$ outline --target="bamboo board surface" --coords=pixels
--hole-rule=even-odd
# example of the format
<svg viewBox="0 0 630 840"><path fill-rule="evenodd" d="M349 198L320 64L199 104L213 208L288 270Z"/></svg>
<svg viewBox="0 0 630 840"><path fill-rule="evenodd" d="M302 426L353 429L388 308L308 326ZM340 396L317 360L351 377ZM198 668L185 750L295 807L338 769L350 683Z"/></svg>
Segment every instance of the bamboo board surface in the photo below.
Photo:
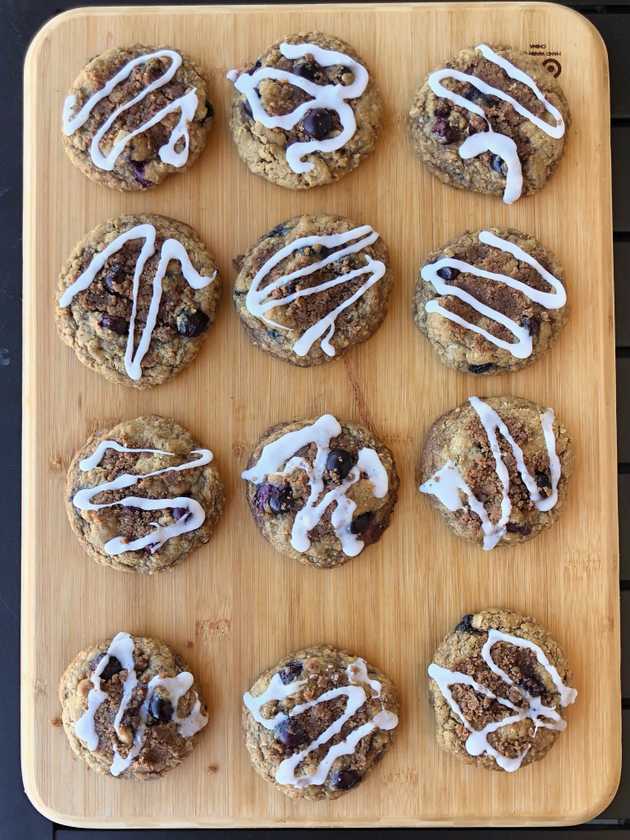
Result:
<svg viewBox="0 0 630 840"><path fill-rule="evenodd" d="M608 73L605 48L591 24L570 10L546 4L339 5L81 9L56 17L39 32L28 53L25 76L24 383L22 752L25 788L36 807L60 824L111 827L578 823L600 813L617 789L620 761L619 625ZM192 224L216 254L226 285L216 324L195 364L168 384L143 394L114 385L85 369L57 337L52 316L57 272L76 241L96 224L116 214L160 212ZM480 41L556 51L573 117L565 158L544 192L508 207L498 200L452 190L428 175L414 157L403 124L413 92L429 70L461 48ZM228 492L226 512L212 541L173 571L147 580L99 567L83 554L66 521L63 486L69 460L93 429L152 412L173 416L213 451ZM375 226L389 246L396 281L390 311L379 333L339 361L314 369L295 369L249 346L231 306L232 257L244 251L259 235L292 214L329 211ZM339 184L306 192L288 192L251 175L238 158L226 125L231 89L224 72L247 61L284 34L315 29L340 35L365 58L385 97L387 125L374 155ZM240 733L241 695L259 671L292 649L322 640L354 650L391 675L401 689L403 708L397 743L359 789L331 804L290 801L253 773ZM569 727L545 761L513 775L479 771L437 751L426 693L425 669L437 643L463 613L488 606L504 606L532 614L550 629L569 656L580 698L568 713ZM574 437L577 461L564 514L553 528L526 545L489 555L454 538L414 485L414 465L427 428L437 416L477 391L481 396L513 393L553 406ZM278 421L326 412L367 424L393 449L402 478L401 497L391 526L379 543L338 570L319 571L278 556L259 536L247 509L239 476L250 449L263 430ZM443 368L412 322L410 307L417 269L427 252L462 231L489 225L513 226L532 233L556 252L565 267L571 310L569 322L554 349L525 372L480 380ZM90 57L112 46L137 42L181 48L203 67L217 114L207 150L191 170L144 194L119 194L86 180L65 158L59 126L62 100L78 71ZM56 719L58 677L78 650L121 629L163 638L184 655L198 678L211 710L211 720L190 759L161 781L140 785L95 775L73 756Z"/></svg>

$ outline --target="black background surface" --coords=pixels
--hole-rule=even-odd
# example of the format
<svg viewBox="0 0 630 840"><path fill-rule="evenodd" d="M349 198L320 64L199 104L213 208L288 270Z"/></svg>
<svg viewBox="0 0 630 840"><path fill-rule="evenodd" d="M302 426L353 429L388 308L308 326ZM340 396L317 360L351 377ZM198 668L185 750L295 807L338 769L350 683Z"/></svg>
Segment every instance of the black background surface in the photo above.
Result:
<svg viewBox="0 0 630 840"><path fill-rule="evenodd" d="M583 12L601 32L608 47L611 75L616 311L620 532L621 547L622 679L625 769L617 798L600 817L587 826L571 829L478 830L432 829L310 830L233 830L102 831L69 829L52 824L35 811L23 793L19 763L20 438L21 404L21 226L22 63L29 41L48 18L71 7L98 5L128 5L114 0L60 3L53 0L0 0L0 104L2 111L0 138L0 379L0 526L2 553L0 560L0 840L157 840L198 840L203 837L237 840L292 840L317 835L317 840L342 836L342 840L409 840L418 836L425 840L476 840L483 837L493 840L515 836L520 840L556 840L567 837L576 840L630 840L630 281L627 276L630 271L630 1L598 4L575 0L566 4ZM132 0L133 5L157 5ZM167 0L173 5L185 5L177 0Z"/></svg>

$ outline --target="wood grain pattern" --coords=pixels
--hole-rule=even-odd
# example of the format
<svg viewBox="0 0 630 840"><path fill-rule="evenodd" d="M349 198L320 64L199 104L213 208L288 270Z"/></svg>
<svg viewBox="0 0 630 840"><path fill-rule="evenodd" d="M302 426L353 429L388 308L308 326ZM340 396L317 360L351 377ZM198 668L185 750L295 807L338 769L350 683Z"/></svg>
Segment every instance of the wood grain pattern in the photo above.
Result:
<svg viewBox="0 0 630 840"><path fill-rule="evenodd" d="M32 43L26 63L25 104L23 624L23 767L26 790L37 808L58 822L84 826L365 825L576 823L603 811L618 783L620 755L618 569L608 81L606 50L590 23L567 9L547 4L465 4L87 9L67 13L47 24ZM112 386L82 366L56 336L52 315L55 275L76 240L112 214L143 211L166 213L194 225L216 254L228 286L215 327L195 365L175 380L147 394ZM495 199L453 191L430 177L415 159L405 136L404 117L414 89L430 68L460 48L484 40L526 48L535 41L562 51L562 81L574 115L567 151L558 173L542 193L508 208ZM70 458L92 429L149 411L172 415L214 451L229 493L226 513L213 541L177 570L149 580L112 572L87 560L70 532L63 507L63 478ZM271 226L298 212L332 211L375 226L389 245L396 280L391 310L378 335L337 363L309 370L291 368L250 347L230 306L231 259ZM225 122L231 92L223 74L285 34L315 28L333 32L353 44L372 69L387 102L387 126L374 156L338 185L295 195L256 178L239 162ZM396 746L359 790L333 803L293 803L270 788L250 768L240 734L240 696L260 670L294 647L325 640L358 651L394 677L403 692L403 715ZM413 467L426 430L436 416L478 389L487 394L515 393L554 406L576 441L577 462L566 510L556 527L529 544L490 556L453 538L414 486ZM550 628L569 654L580 698L569 711L569 729L546 760L513 776L469 769L436 749L424 672L435 645L463 612L495 604L531 613ZM402 480L401 500L383 541L340 569L324 573L283 559L262 542L246 510L239 474L251 446L268 424L325 411L368 424L395 452ZM417 268L426 252L465 229L491 224L515 226L531 232L555 250L566 268L572 312L569 323L554 350L526 372L479 381L442 368L412 323L409 309ZM208 149L193 169L145 195L119 194L89 182L64 158L60 134L61 99L85 60L110 46L137 42L181 47L205 68L217 114ZM57 678L77 649L121 629L165 638L189 660L211 705L211 721L190 761L160 782L142 785L96 776L73 758L62 731L50 722L58 715Z"/></svg>

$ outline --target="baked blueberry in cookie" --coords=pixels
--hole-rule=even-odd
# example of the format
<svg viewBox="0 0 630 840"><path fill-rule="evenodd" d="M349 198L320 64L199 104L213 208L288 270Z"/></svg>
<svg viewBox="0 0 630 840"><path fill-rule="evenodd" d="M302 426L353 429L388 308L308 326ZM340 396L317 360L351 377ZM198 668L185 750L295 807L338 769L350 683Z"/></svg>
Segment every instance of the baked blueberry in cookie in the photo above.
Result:
<svg viewBox="0 0 630 840"><path fill-rule="evenodd" d="M565 497L573 458L572 446L567 432L550 408L546 409L528 400L511 397L473 398L439 418L429 430L418 467L419 490L430 497L455 534L490 550L499 545L514 545L533 538L556 520Z"/></svg>
<svg viewBox="0 0 630 840"><path fill-rule="evenodd" d="M392 453L366 429L353 423L341 424L333 415L324 415L316 419L296 421L277 425L266 432L256 446L242 475L246 482L246 496L255 521L263 536L280 552L303 563L322 568L338 566L361 553L365 547L379 539L387 527L397 499L399 481Z"/></svg>
<svg viewBox="0 0 630 840"><path fill-rule="evenodd" d="M92 769L121 779L144 780L159 778L178 765L192 750L197 734L208 722L207 711L195 680L181 659L163 641L119 632L112 638L92 646L78 653L61 678L59 689L63 726L73 752Z"/></svg>
<svg viewBox="0 0 630 840"><path fill-rule="evenodd" d="M444 364L463 372L488 375L517 370L531 363L552 345L566 321L566 292L562 281L563 273L555 257L533 237L515 230L491 228L464 233L428 256L420 271L414 297L414 320Z"/></svg>
<svg viewBox="0 0 630 840"><path fill-rule="evenodd" d="M502 195L504 202L511 203L542 188L555 170L564 150L566 128L569 123L569 111L566 99L558 82L536 59L510 47L479 44L461 52L430 74L415 96L409 115L409 128L413 147L429 170L441 180L453 186L477 192Z"/></svg>
<svg viewBox="0 0 630 840"><path fill-rule="evenodd" d="M390 679L361 658L327 645L316 645L293 653L262 673L244 696L243 718L247 749L256 771L287 796L312 800L335 799L356 787L391 745L399 714L398 692Z"/></svg>
<svg viewBox="0 0 630 840"><path fill-rule="evenodd" d="M127 191L142 191L155 186L171 174L188 168L203 150L214 112L208 96L206 83L193 63L174 48L136 45L109 49L91 60L77 77L64 103L62 123L65 149L72 163L91 179L112 188Z"/></svg>
<svg viewBox="0 0 630 840"><path fill-rule="evenodd" d="M571 677L565 656L557 644L535 620L504 609L487 609L464 617L439 646L428 669L430 696L435 715L437 741L441 748L468 763L488 769L512 773L544 757L565 728L564 709L576 701L577 691L570 687Z"/></svg>
<svg viewBox="0 0 630 840"><path fill-rule="evenodd" d="M233 293L234 303L252 343L275 356L298 366L311 366L336 359L353 346L366 340L377 330L385 317L392 281L387 248L378 233L369 225L358 225L344 217L320 214L293 218L275 227L260 238L246 254L236 259L239 270Z"/></svg>
<svg viewBox="0 0 630 840"><path fill-rule="evenodd" d="M89 556L98 562L118 570L149 574L172 567L210 539L223 509L224 490L210 450L201 447L188 431L170 419L157 416L144 416L122 422L110 430L94 434L74 457L68 472L66 487L66 508L71 526Z"/></svg>
<svg viewBox="0 0 630 840"><path fill-rule="evenodd" d="M306 189L335 181L354 169L373 149L380 131L382 108L381 97L364 62L349 45L335 37L317 31L290 36L271 46L253 63L227 74L235 89L232 107L231 130L239 155L251 171L278 185L293 189Z"/></svg>
<svg viewBox="0 0 630 840"><path fill-rule="evenodd" d="M185 368L197 355L213 323L221 291L221 282L215 262L198 236L188 225L162 216L150 214L117 217L99 225L78 243L61 271L57 292L56 323L61 339L73 349L82 363L117 384L144 389L163 383Z"/></svg>

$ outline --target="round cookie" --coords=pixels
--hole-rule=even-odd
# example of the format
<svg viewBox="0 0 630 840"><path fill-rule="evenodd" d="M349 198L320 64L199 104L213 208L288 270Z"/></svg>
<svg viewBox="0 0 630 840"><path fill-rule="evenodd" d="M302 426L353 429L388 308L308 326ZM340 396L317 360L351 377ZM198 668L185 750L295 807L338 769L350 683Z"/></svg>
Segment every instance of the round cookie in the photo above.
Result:
<svg viewBox="0 0 630 840"><path fill-rule="evenodd" d="M255 769L264 778L289 797L312 800L335 799L358 785L391 745L395 728L398 724L399 703L397 690L389 678L359 657L327 645L318 645L295 652L261 674L244 697L243 721L248 752Z"/></svg>
<svg viewBox="0 0 630 840"><path fill-rule="evenodd" d="M70 463L66 484L66 508L71 526L87 553L98 562L118 570L152 574L177 564L198 547L208 542L222 513L224 497L223 484L212 462L213 453L200 447L190 433L172 420L157 416L145 416L122 422L112 429L92 435Z"/></svg>
<svg viewBox="0 0 630 840"><path fill-rule="evenodd" d="M428 669L430 696L435 715L437 741L441 748L468 763L494 770L513 772L544 757L566 725L563 716L564 708L576 701L577 692L569 686L571 675L564 655L557 644L535 620L504 609L487 609L474 614L467 614L439 646Z"/></svg>
<svg viewBox="0 0 630 840"><path fill-rule="evenodd" d="M365 546L377 541L387 527L398 496L399 479L391 452L365 428L349 423L341 425L331 414L317 418L283 423L269 429L258 442L242 475L247 482L246 497L258 528L275 549L287 556L319 568L329 568L341 565L360 553Z"/></svg>
<svg viewBox="0 0 630 840"><path fill-rule="evenodd" d="M520 197L540 190L555 170L564 149L565 131L570 119L567 101L558 82L536 59L510 47L480 45L465 49L432 73L415 95L409 115L409 128L413 147L429 170L442 181L458 188L503 196L505 203L512 203Z"/></svg>
<svg viewBox="0 0 630 840"><path fill-rule="evenodd" d="M173 653L163 641L120 632L112 639L96 644L78 653L61 678L59 689L63 726L74 753L96 771L122 779L143 780L159 778L178 765L193 748L196 735L208 722L205 705L193 676L179 656Z"/></svg>
<svg viewBox="0 0 630 840"><path fill-rule="evenodd" d="M392 282L387 248L378 234L368 225L358 225L340 216L319 214L294 218L277 226L261 237L247 253L234 261L239 269L234 288L234 303L252 343L275 356L299 366L311 366L337 358L352 346L369 338L379 327L386 313Z"/></svg>
<svg viewBox="0 0 630 840"><path fill-rule="evenodd" d="M252 65L227 73L235 88L230 126L239 155L251 171L280 186L292 189L305 189L334 182L355 168L373 149L380 131L382 116L382 99L363 61L350 46L338 38L317 31L290 36L268 48Z"/></svg>
<svg viewBox="0 0 630 840"><path fill-rule="evenodd" d="M472 397L464 404L440 417L428 431L418 468L419 492L429 495L456 535L479 544L487 551L498 545L514 545L532 538L556 520L567 491L567 482L572 468L573 452L567 431L555 417L553 410L521 398L507 396L482 399Z"/></svg>
<svg viewBox="0 0 630 840"><path fill-rule="evenodd" d="M531 363L553 343L566 321L566 292L562 282L563 272L555 257L533 237L515 230L491 228L464 233L429 255L420 271L415 291L413 311L415 322L446 366L470 373L486 375L517 370Z"/></svg>
<svg viewBox="0 0 630 840"><path fill-rule="evenodd" d="M196 233L186 224L158 215L150 214L117 217L99 225L77 244L62 270L58 282L56 315L57 329L63 341L72 348L82 363L114 383L145 389L165 382L185 367L195 358L214 320L221 290L221 282L215 262Z"/></svg>
<svg viewBox="0 0 630 840"><path fill-rule="evenodd" d="M208 98L207 86L198 69L190 60L172 48L135 45L109 49L91 60L75 80L63 107L63 136L65 149L72 163L91 179L114 189L128 191L148 189L158 184L171 174L188 168L196 159L205 146L213 115L213 108Z"/></svg>

